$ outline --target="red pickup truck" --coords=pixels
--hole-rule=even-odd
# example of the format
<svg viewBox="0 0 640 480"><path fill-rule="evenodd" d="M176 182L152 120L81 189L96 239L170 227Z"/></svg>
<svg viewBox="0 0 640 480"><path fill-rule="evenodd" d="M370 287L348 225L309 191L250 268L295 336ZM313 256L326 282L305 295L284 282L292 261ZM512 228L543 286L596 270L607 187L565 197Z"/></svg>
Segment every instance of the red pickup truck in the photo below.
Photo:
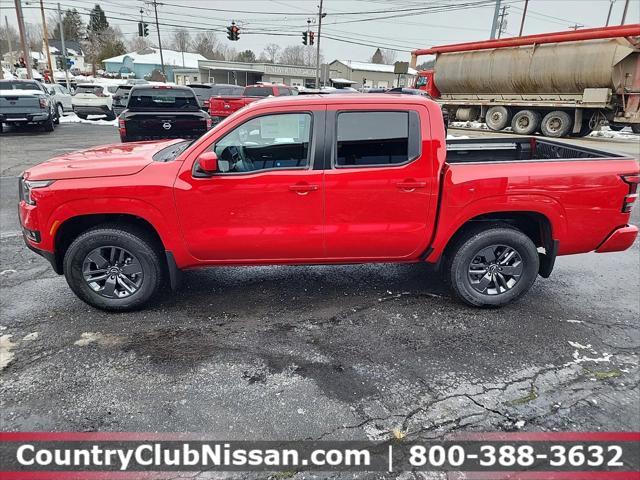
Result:
<svg viewBox="0 0 640 480"><path fill-rule="evenodd" d="M241 96L226 96L222 97L218 96L209 98L209 111L213 125L216 125L233 113L251 103L262 98L273 96L288 96L297 95L298 91L294 88L285 85L271 84L259 84L245 87Z"/></svg>
<svg viewBox="0 0 640 480"><path fill-rule="evenodd" d="M27 170L20 179L20 218L27 246L47 258L57 273L64 274L72 290L84 301L101 309L124 310L143 306L159 291L164 279L175 289L181 270L220 265L308 264L345 264L375 262L424 262L439 265L458 298L474 306L501 306L528 292L538 275L548 278L557 255L620 251L632 246L638 229L628 224L640 177L638 162L633 158L548 140L527 137L446 141L440 106L422 96L350 95L271 98L246 107L196 141L175 140L110 145L62 155Z"/></svg>

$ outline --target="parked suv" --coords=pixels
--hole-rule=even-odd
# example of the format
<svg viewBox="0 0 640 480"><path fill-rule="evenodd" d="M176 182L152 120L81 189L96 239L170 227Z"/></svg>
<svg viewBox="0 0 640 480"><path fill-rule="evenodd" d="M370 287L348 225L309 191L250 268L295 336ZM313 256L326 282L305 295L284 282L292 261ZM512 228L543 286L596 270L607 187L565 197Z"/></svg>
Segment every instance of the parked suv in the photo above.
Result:
<svg viewBox="0 0 640 480"><path fill-rule="evenodd" d="M73 111L72 96L68 89L64 86L59 84L50 84L45 86L51 96L51 100L58 119L62 117L65 113Z"/></svg>
<svg viewBox="0 0 640 480"><path fill-rule="evenodd" d="M73 110L80 118L85 119L90 115L106 115L107 120L114 120L116 115L113 109L113 95L119 86L93 83L87 84L79 84L72 99Z"/></svg>

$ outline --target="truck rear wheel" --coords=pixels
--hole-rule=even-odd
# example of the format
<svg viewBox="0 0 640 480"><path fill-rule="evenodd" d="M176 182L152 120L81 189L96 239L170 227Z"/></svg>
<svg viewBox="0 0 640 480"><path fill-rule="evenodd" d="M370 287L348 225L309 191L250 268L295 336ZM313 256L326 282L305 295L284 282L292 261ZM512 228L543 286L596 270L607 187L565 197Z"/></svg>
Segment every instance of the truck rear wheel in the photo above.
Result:
<svg viewBox="0 0 640 480"><path fill-rule="evenodd" d="M625 125L610 123L609 122L609 126L610 130L615 131L621 131L625 126Z"/></svg>
<svg viewBox="0 0 640 480"><path fill-rule="evenodd" d="M494 106L489 109L486 114L485 121L488 128L495 131L500 131L507 127L510 123L512 119L511 112L506 107L500 106Z"/></svg>
<svg viewBox="0 0 640 480"><path fill-rule="evenodd" d="M633 133L640 134L640 124L633 124L632 123L631 128L633 132Z"/></svg>
<svg viewBox="0 0 640 480"><path fill-rule="evenodd" d="M475 229L460 237L452 248L448 268L446 272L452 288L457 297L469 305L480 307L497 307L510 303L526 293L536 280L539 267L539 256L535 245L528 236L517 229L499 225Z"/></svg>
<svg viewBox="0 0 640 480"><path fill-rule="evenodd" d="M547 137L558 138L567 136L571 131L573 127L573 121L571 117L567 112L561 111L553 111L544 116L541 126L542 134Z"/></svg>
<svg viewBox="0 0 640 480"><path fill-rule="evenodd" d="M514 115L511 124L513 132L522 135L531 135L536 132L540 125L540 115L538 112L531 110L521 110Z"/></svg>
<svg viewBox="0 0 640 480"><path fill-rule="evenodd" d="M70 287L79 298L93 307L105 310L122 311L140 308L152 298L160 289L162 278L162 260L158 251L142 232L106 226L88 230L73 241L66 252L63 263L64 274Z"/></svg>

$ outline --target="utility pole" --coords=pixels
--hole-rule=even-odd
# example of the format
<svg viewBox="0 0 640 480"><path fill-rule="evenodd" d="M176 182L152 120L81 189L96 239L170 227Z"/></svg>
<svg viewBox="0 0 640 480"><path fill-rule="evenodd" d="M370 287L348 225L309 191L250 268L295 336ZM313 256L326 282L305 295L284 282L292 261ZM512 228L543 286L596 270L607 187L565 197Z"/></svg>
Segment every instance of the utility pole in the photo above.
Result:
<svg viewBox="0 0 640 480"><path fill-rule="evenodd" d="M610 0L610 5L608 11L608 13L605 26L609 26L611 16L612 12L613 6L616 0Z"/></svg>
<svg viewBox="0 0 640 480"><path fill-rule="evenodd" d="M48 67L51 77L52 83L55 83L54 76L48 39L48 33L46 21L45 16L43 0L40 0L40 5L41 13L43 28L43 35L46 52L47 55Z"/></svg>
<svg viewBox="0 0 640 480"><path fill-rule="evenodd" d="M33 79L32 67L31 65L32 61L30 53L27 43L26 39L24 21L21 4L21 0L14 0L15 2L16 14L18 22L21 46L24 60L26 65L27 71L27 76L29 79Z"/></svg>
<svg viewBox="0 0 640 480"><path fill-rule="evenodd" d="M506 20L508 6L504 5L501 9L499 25L497 35L498 39L501 38L502 33L507 30L506 29L507 25Z"/></svg>
<svg viewBox="0 0 640 480"><path fill-rule="evenodd" d="M528 6L529 0L525 0L521 22L518 36L522 36L524 27L527 10Z"/></svg>
<svg viewBox="0 0 640 480"><path fill-rule="evenodd" d="M8 46L10 54L10 62L12 67L15 62L15 58L13 54L14 51L13 48L10 35L7 35ZM6 31L9 32L9 28L8 19L6 15L5 16L5 21Z"/></svg>
<svg viewBox="0 0 640 480"><path fill-rule="evenodd" d="M161 42L161 36L159 26L157 7L158 2L155 0L153 0L152 3L154 7L155 15L155 19L158 38L158 44L160 53L161 65L162 72L165 79L166 80L165 68L164 64L162 47Z"/></svg>
<svg viewBox="0 0 640 480"><path fill-rule="evenodd" d="M625 23L629 5L629 0L625 0L625 4L622 17L621 24L622 25L626 24Z"/></svg>
<svg viewBox="0 0 640 480"><path fill-rule="evenodd" d="M501 4L501 0L496 0L494 14L492 23L490 39L492 40L496 38L496 33L498 25L498 21L500 10Z"/></svg>
<svg viewBox="0 0 640 480"><path fill-rule="evenodd" d="M67 61L67 53L65 45L64 31L64 27L63 23L61 9L59 2L57 5L59 28L61 40L61 44L63 57L63 68L65 73L66 85L67 90L71 91L69 77Z"/></svg>
<svg viewBox="0 0 640 480"><path fill-rule="evenodd" d="M315 86L318 90L320 87L320 61L321 63L320 54L321 27L323 15L322 10L323 4L323 0L320 0L318 18L319 16L318 25L317 47L316 54L317 58L316 59L316 67Z"/></svg>

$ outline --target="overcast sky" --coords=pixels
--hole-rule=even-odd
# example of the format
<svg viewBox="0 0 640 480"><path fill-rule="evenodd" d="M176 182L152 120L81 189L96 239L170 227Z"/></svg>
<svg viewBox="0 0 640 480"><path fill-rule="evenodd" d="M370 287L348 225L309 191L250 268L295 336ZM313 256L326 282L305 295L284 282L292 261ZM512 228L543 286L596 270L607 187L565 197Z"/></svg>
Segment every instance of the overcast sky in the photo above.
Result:
<svg viewBox="0 0 640 480"><path fill-rule="evenodd" d="M324 60L343 59L368 61L377 46L398 49L397 60L408 60L410 49L466 41L488 39L496 1L468 0L324 0L323 9L326 13L321 30L326 34L321 43ZM163 37L167 39L182 25L194 36L204 29L214 29L220 42L226 42L238 50L251 49L258 55L267 43L276 43L282 46L301 44L301 31L306 29L307 18L312 19L311 27L317 31L318 0L162 0L158 13ZM604 26L611 0L530 0L523 34L568 30L571 25L579 24L586 28ZM76 7L87 22L87 12L97 3L104 9L110 24L119 26L127 38L137 34L136 22L140 17L139 9L143 8L145 19L151 23L153 10L149 3L139 0L60 0L63 9ZM519 29L525 0L503 0L502 4L508 8L506 36L517 36ZM26 22L40 23L39 0L22 0ZM10 25L17 26L13 0L0 0L1 15L7 17ZM241 28L240 41L228 42L224 29L233 19ZM626 23L640 23L640 0L631 0ZM620 24L625 0L615 0L610 25ZM45 8L55 8L56 1L45 0ZM154 25L149 35L152 40L157 39ZM354 44L339 40L346 40L366 45Z"/></svg>

